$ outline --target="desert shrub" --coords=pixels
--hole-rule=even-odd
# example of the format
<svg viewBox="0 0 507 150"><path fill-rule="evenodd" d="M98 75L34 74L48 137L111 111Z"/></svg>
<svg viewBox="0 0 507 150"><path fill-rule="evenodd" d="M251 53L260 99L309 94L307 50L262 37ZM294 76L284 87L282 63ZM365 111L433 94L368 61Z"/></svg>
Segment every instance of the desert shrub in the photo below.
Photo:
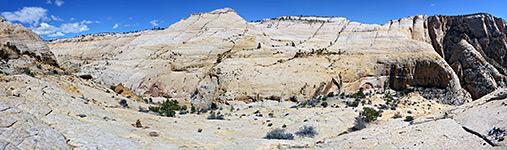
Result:
<svg viewBox="0 0 507 150"><path fill-rule="evenodd" d="M334 92L330 92L326 95L329 97L334 97L334 95L335 97Z"/></svg>
<svg viewBox="0 0 507 150"><path fill-rule="evenodd" d="M222 59L221 54L218 54L218 59L217 57L216 63L221 63Z"/></svg>
<svg viewBox="0 0 507 150"><path fill-rule="evenodd" d="M387 110L388 108L388 106L384 104L380 104L380 109L382 109Z"/></svg>
<svg viewBox="0 0 507 150"><path fill-rule="evenodd" d="M364 89L361 87L357 93L355 93L355 97L358 98L365 98L366 97L364 93Z"/></svg>
<svg viewBox="0 0 507 150"><path fill-rule="evenodd" d="M504 140L504 137L507 133L505 129L496 127L494 127L488 132L487 136L492 136L495 140L502 141Z"/></svg>
<svg viewBox="0 0 507 150"><path fill-rule="evenodd" d="M391 117L394 119L401 118L403 117L398 113L397 113Z"/></svg>
<svg viewBox="0 0 507 150"><path fill-rule="evenodd" d="M357 117L355 117L355 122L353 127L349 128L350 131L356 131L366 128L366 124L363 117L360 115Z"/></svg>
<svg viewBox="0 0 507 150"><path fill-rule="evenodd" d="M387 103L391 103L389 102L394 101L394 99L389 93L386 93L384 97L384 99Z"/></svg>
<svg viewBox="0 0 507 150"><path fill-rule="evenodd" d="M409 122L414 120L413 116L406 116L405 120L403 121L408 122Z"/></svg>
<svg viewBox="0 0 507 150"><path fill-rule="evenodd" d="M213 110L208 117L207 119L210 120L224 120L224 115L219 112L215 113Z"/></svg>
<svg viewBox="0 0 507 150"><path fill-rule="evenodd" d="M381 111L376 111L375 109L367 107L363 107L362 117L363 115L364 117L366 122L369 122L377 120L377 117L379 117L381 113Z"/></svg>
<svg viewBox="0 0 507 150"><path fill-rule="evenodd" d="M115 91L116 86L112 85L111 84L110 89L113 91Z"/></svg>
<svg viewBox="0 0 507 150"><path fill-rule="evenodd" d="M192 105L191 108L191 112L192 114L196 112L196 110L195 106Z"/></svg>
<svg viewBox="0 0 507 150"><path fill-rule="evenodd" d="M272 118L274 117L274 114L272 112L267 115Z"/></svg>
<svg viewBox="0 0 507 150"><path fill-rule="evenodd" d="M346 102L347 106L352 107L357 107L359 105L360 101L360 99L356 98L353 102L349 102L348 100L347 104Z"/></svg>
<svg viewBox="0 0 507 150"><path fill-rule="evenodd" d="M174 117L176 113L175 111L180 110L181 108L176 100L171 100L167 99L169 100L164 101L161 106L151 106L150 105L149 110L154 112L158 112L160 116Z"/></svg>
<svg viewBox="0 0 507 150"><path fill-rule="evenodd" d="M126 100L122 100L118 103L123 107L127 107L128 108L129 107L127 101Z"/></svg>
<svg viewBox="0 0 507 150"><path fill-rule="evenodd" d="M268 132L265 138L268 139L278 139L293 140L294 138L293 134L291 133L287 133L286 134L285 129L280 129L278 128L273 130L269 132Z"/></svg>
<svg viewBox="0 0 507 150"><path fill-rule="evenodd" d="M283 123L282 128L286 128L287 126L288 125L284 124Z"/></svg>
<svg viewBox="0 0 507 150"><path fill-rule="evenodd" d="M322 102L321 105L322 107L326 108L328 105L328 103L326 102Z"/></svg>
<svg viewBox="0 0 507 150"><path fill-rule="evenodd" d="M261 47L261 43L258 43L257 49L260 49Z"/></svg>
<svg viewBox="0 0 507 150"><path fill-rule="evenodd" d="M295 134L300 137L302 138L307 137L311 137L311 138L315 137L318 133L317 132L313 126L304 126L298 130Z"/></svg>

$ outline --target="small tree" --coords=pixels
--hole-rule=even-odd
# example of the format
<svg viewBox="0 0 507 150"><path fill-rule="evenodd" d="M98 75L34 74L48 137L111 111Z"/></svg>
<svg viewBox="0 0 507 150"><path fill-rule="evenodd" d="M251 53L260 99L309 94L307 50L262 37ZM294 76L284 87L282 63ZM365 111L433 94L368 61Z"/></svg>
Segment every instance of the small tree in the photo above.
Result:
<svg viewBox="0 0 507 150"><path fill-rule="evenodd" d="M261 47L261 43L258 43L257 49L260 49Z"/></svg>

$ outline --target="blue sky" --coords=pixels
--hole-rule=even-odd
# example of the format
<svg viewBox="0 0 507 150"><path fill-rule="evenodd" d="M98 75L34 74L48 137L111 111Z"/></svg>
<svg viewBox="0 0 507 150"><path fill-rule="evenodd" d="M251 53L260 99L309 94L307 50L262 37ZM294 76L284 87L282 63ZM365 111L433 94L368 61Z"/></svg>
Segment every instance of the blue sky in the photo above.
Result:
<svg viewBox="0 0 507 150"><path fill-rule="evenodd" d="M167 27L183 18L187 18L192 13L206 12L221 8L229 7L237 11L239 15L248 21L252 21L289 15L308 15L344 17L350 20L365 23L382 24L390 20L420 14L435 15L439 14L446 15L461 15L482 12L489 13L502 18L507 17L507 1L503 0L386 0L373 0L369 1L355 0L350 1L328 0L257 0L253 1L241 0L182 0L176 1L166 0L60 0L2 0L0 7L0 14L9 21L27 26L46 40L55 38L70 37L91 33L108 32L123 32L154 28L155 27Z"/></svg>

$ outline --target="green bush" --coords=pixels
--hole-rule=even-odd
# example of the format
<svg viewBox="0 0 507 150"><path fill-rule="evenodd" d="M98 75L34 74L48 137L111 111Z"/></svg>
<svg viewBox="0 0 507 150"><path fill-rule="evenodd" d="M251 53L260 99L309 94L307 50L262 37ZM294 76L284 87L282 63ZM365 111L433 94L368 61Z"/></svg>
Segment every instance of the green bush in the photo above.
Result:
<svg viewBox="0 0 507 150"><path fill-rule="evenodd" d="M335 97L334 92L330 92L326 95L329 97L334 97L334 95Z"/></svg>
<svg viewBox="0 0 507 150"><path fill-rule="evenodd" d="M326 102L322 102L321 105L322 107L326 108L328 105L328 103Z"/></svg>
<svg viewBox="0 0 507 150"><path fill-rule="evenodd" d="M355 93L355 96L358 98L365 98L366 97L364 93L364 89L361 87L357 93Z"/></svg>
<svg viewBox="0 0 507 150"><path fill-rule="evenodd" d="M352 102L347 101L347 106L352 107L357 107L359 105L360 101L361 100L357 98Z"/></svg>
<svg viewBox="0 0 507 150"><path fill-rule="evenodd" d="M192 115L194 113L196 113L196 109L195 106L192 105L191 107L191 111Z"/></svg>
<svg viewBox="0 0 507 150"><path fill-rule="evenodd" d="M414 120L413 116L406 116L405 120L403 121L409 122Z"/></svg>
<svg viewBox="0 0 507 150"><path fill-rule="evenodd" d="M111 84L110 89L113 91L115 91L116 86L112 85Z"/></svg>
<svg viewBox="0 0 507 150"><path fill-rule="evenodd" d="M154 112L158 112L160 116L174 117L176 113L175 111L177 111L181 109L181 108L176 100L171 100L167 99L169 100L164 101L161 106L151 106L150 105L149 110Z"/></svg>
<svg viewBox="0 0 507 150"><path fill-rule="evenodd" d="M375 109L367 107L363 107L363 111L362 114L364 117L366 122L369 122L377 120L377 117L379 117L381 113L381 111L376 111Z"/></svg>

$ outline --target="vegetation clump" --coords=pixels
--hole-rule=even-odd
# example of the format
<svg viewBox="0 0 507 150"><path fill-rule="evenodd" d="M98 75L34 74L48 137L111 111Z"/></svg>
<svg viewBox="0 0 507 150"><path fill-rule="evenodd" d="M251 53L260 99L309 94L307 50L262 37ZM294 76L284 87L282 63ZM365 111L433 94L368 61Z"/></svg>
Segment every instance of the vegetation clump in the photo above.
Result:
<svg viewBox="0 0 507 150"><path fill-rule="evenodd" d="M196 114L196 110L195 105L194 107L192 104L190 113L194 114L195 112Z"/></svg>
<svg viewBox="0 0 507 150"><path fill-rule="evenodd" d="M224 120L224 115L219 112L215 113L213 110L208 117L207 119L210 120Z"/></svg>
<svg viewBox="0 0 507 150"><path fill-rule="evenodd" d="M122 100L118 103L123 107L129 108L128 104L126 100Z"/></svg>
<svg viewBox="0 0 507 150"><path fill-rule="evenodd" d="M363 116L365 121L368 123L372 121L378 120L377 119L377 117L379 117L382 111L376 111L375 109L367 107L363 107L363 109L362 116Z"/></svg>
<svg viewBox="0 0 507 150"><path fill-rule="evenodd" d="M328 105L328 103L326 102L322 102L321 105L322 107L326 108Z"/></svg>
<svg viewBox="0 0 507 150"><path fill-rule="evenodd" d="M294 137L292 133L287 133L286 134L285 129L280 129L278 128L273 130L269 132L268 132L265 138L268 139L276 139L293 140L294 138Z"/></svg>
<svg viewBox="0 0 507 150"><path fill-rule="evenodd" d="M414 120L413 116L406 116L405 120L403 121L407 122L410 122Z"/></svg>
<svg viewBox="0 0 507 150"><path fill-rule="evenodd" d="M334 97L334 95L335 97L334 92L329 92L327 95L327 97Z"/></svg>
<svg viewBox="0 0 507 150"><path fill-rule="evenodd" d="M312 126L304 126L298 130L295 134L300 137L302 138L307 137L313 138L318 134L314 127Z"/></svg>
<svg viewBox="0 0 507 150"><path fill-rule="evenodd" d="M110 89L113 91L115 91L116 86L112 85L111 84Z"/></svg>
<svg viewBox="0 0 507 150"><path fill-rule="evenodd" d="M493 127L488 133L487 136L492 136L495 140L499 141L503 141L504 139L504 138L507 134L506 130L502 128Z"/></svg>
<svg viewBox="0 0 507 150"><path fill-rule="evenodd" d="M347 106L352 107L357 107L359 105L360 101L360 99L356 98L353 102L347 101L346 105L347 103Z"/></svg>
<svg viewBox="0 0 507 150"><path fill-rule="evenodd" d="M361 87L358 92L354 94L354 97L359 98L366 98L366 97L364 93L364 89Z"/></svg>
<svg viewBox="0 0 507 150"><path fill-rule="evenodd" d="M149 109L151 111L159 113L159 115L164 116L170 117L174 117L176 113L175 111L180 110L181 108L176 100L170 100L168 99L162 103L161 106L150 106Z"/></svg>
<svg viewBox="0 0 507 150"><path fill-rule="evenodd" d="M349 131L356 131L366 128L366 124L362 116L361 115L360 113L358 117L355 117L355 122L353 127L349 128Z"/></svg>
<svg viewBox="0 0 507 150"><path fill-rule="evenodd" d="M401 113L397 113L391 117L394 119L401 118L403 117L399 114Z"/></svg>
<svg viewBox="0 0 507 150"><path fill-rule="evenodd" d="M366 123L368 123L377 120L377 116L378 118L380 116L382 112L381 110L377 111L375 109L367 107L363 107L363 111L360 113L358 117L355 117L355 123L353 127L349 128L349 131L357 131L366 128Z"/></svg>

